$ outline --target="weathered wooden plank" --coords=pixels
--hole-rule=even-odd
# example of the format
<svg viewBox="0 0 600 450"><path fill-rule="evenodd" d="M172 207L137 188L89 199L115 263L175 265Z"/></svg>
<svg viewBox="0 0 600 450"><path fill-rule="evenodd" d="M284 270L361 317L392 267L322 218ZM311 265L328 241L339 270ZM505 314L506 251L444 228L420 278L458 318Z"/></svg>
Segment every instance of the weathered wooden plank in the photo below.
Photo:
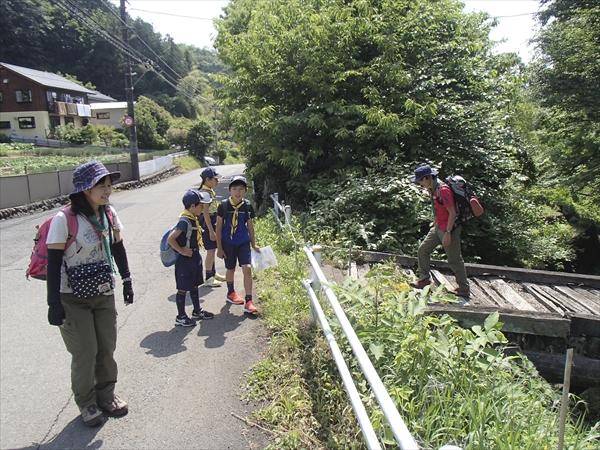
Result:
<svg viewBox="0 0 600 450"><path fill-rule="evenodd" d="M576 313L583 313L587 314L587 310L582 310L581 306L574 302L568 297L562 294L556 290L548 286L542 284L538 284L534 286L537 290L546 294L546 297L552 300L555 304L565 308L567 312L571 314Z"/></svg>
<svg viewBox="0 0 600 450"><path fill-rule="evenodd" d="M470 282L470 287L471 295L468 302L464 304L473 307L481 307L498 308L495 302L489 298L485 292L474 282Z"/></svg>
<svg viewBox="0 0 600 450"><path fill-rule="evenodd" d="M570 320L555 314L545 313L541 313L533 311L499 311L500 316L499 320L504 323L502 331L507 332L565 338L569 335L570 327ZM469 328L475 325L482 325L489 314L499 310L496 308L479 308L457 305L448 304L444 305L438 304L433 304L428 306L428 311L435 313L446 313L455 318L462 327Z"/></svg>
<svg viewBox="0 0 600 450"><path fill-rule="evenodd" d="M566 358L565 354L547 353L528 350L517 350L509 347L505 352L506 355L513 355L520 353L524 355L534 364L540 375L550 383L562 383L564 378L564 369ZM586 357L578 355L574 355L571 371L571 385L579 387L597 387L600 383L600 360Z"/></svg>
<svg viewBox="0 0 600 450"><path fill-rule="evenodd" d="M488 280L484 280L479 278L472 278L472 282L479 286L481 289L487 296L495 305L494 306L501 309L505 309L514 310L515 308L512 304L506 301L493 289Z"/></svg>
<svg viewBox="0 0 600 450"><path fill-rule="evenodd" d="M506 283L501 279L498 278L490 280L490 285L502 296L504 300L513 305L515 309L519 310L523 310L536 311L541 309L535 307L530 304L519 295Z"/></svg>
<svg viewBox="0 0 600 450"><path fill-rule="evenodd" d="M592 301L592 304L597 305L600 307L600 292L597 290L587 289L582 287L576 286L572 288L578 293L583 296L583 297Z"/></svg>
<svg viewBox="0 0 600 450"><path fill-rule="evenodd" d="M593 307L589 308L586 301L581 302L581 301L577 300L581 298L573 289L567 286L557 285L552 286L566 297L571 300L576 302L583 307L588 314L598 314L595 312Z"/></svg>
<svg viewBox="0 0 600 450"><path fill-rule="evenodd" d="M556 283L561 284L573 283L579 285L589 286L595 288L600 288L600 276L569 273L537 270L479 264L475 264L465 263L469 277L491 275L501 276L507 279L552 284ZM417 267L418 261L416 257L379 252L363 251L359 251L363 258L367 261L375 262L393 259L400 265L410 267ZM449 265L446 261L432 260L432 266L441 269L449 269Z"/></svg>
<svg viewBox="0 0 600 450"><path fill-rule="evenodd" d="M554 297L551 297L539 289L537 285L530 283L524 283L523 285L526 290L531 294L542 304L550 311L560 313L558 314L565 315L563 314L569 310L565 306L555 301Z"/></svg>
<svg viewBox="0 0 600 450"><path fill-rule="evenodd" d="M594 312L594 314L600 314L600 290L590 290L583 288L577 287L572 288L579 294L587 300L586 305L590 306Z"/></svg>
<svg viewBox="0 0 600 450"><path fill-rule="evenodd" d="M437 270L433 269L430 269L430 271L436 281L441 285L445 285L447 290L452 289L453 289L453 285L442 273Z"/></svg>

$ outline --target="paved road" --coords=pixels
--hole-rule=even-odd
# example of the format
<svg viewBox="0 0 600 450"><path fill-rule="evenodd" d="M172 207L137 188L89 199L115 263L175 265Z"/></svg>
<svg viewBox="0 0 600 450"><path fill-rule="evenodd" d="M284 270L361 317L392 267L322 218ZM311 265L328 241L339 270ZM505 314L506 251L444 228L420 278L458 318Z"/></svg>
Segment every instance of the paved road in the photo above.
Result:
<svg viewBox="0 0 600 450"><path fill-rule="evenodd" d="M123 234L128 253L135 294L135 304L127 307L123 306L119 282L117 294L119 335L116 356L120 372L116 392L130 404L130 413L122 418L110 418L101 427L89 428L82 424L70 390L70 358L63 345L58 329L48 324L44 282L24 279L36 226L56 212L47 212L0 222L0 254L1 298L0 302L1 402L0 448L7 449L260 449L269 443L269 436L235 418L232 413L247 418L254 406L238 398L245 380L244 374L268 349L268 337L259 319L244 314L241 307L225 303L226 287L204 288L203 307L216 314L214 320L206 321L193 328L175 327L175 283L172 269L163 267L158 257L158 245L163 232L171 226L182 209L181 198L186 189L198 186L200 170L196 170L141 189L114 193L110 199L125 227ZM216 190L220 198L226 194L227 178L243 170L243 165L217 167L225 178ZM236 284L243 291L241 273L238 269ZM217 259L217 269L224 270L222 261ZM188 314L192 311L188 296Z"/></svg>

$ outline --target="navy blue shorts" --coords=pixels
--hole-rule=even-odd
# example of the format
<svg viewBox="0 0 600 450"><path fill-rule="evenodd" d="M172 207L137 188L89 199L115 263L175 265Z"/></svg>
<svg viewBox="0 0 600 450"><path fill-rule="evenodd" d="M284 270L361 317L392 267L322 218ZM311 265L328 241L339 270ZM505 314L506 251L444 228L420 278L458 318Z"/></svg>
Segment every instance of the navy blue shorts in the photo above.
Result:
<svg viewBox="0 0 600 450"><path fill-rule="evenodd" d="M236 268L236 262L239 262L239 266L251 264L251 251L249 242L242 244L233 244L222 242L222 246L226 257L224 260L226 269L231 270Z"/></svg>
<svg viewBox="0 0 600 450"><path fill-rule="evenodd" d="M209 230L205 227L203 227L202 238L204 244L204 248L207 250L217 249L217 244L216 240L211 242ZM211 216L211 221L213 226L213 230L217 231L216 230L216 225L217 215L215 214Z"/></svg>
<svg viewBox="0 0 600 450"><path fill-rule="evenodd" d="M190 257L185 257L180 255L177 260L175 266L176 289L182 291L191 291L196 287L201 286L204 282L204 278L202 258L197 249L194 249L194 254Z"/></svg>

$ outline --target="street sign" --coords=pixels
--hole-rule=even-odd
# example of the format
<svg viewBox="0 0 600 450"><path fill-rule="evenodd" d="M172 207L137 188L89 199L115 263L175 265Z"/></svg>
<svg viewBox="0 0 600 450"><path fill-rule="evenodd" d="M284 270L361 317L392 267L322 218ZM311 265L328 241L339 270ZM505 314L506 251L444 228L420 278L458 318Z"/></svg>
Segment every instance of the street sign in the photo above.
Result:
<svg viewBox="0 0 600 450"><path fill-rule="evenodd" d="M128 127L131 127L134 123L134 121L132 117L128 116L127 115L124 119L124 125Z"/></svg>

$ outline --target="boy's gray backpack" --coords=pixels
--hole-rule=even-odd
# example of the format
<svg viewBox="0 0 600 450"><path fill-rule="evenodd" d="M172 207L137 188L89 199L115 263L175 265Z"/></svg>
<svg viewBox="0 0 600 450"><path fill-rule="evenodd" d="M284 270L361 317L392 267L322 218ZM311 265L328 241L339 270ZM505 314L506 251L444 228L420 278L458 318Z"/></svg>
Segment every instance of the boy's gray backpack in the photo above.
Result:
<svg viewBox="0 0 600 450"><path fill-rule="evenodd" d="M197 229L191 222L189 219L182 217L174 226L170 228L164 233L160 243L160 255L161 261L165 267L169 267L175 264L180 254L174 250L172 246L168 242L168 238L172 231L176 229L178 223L182 221L186 221L188 225L186 235L186 247L190 248L190 243L192 232L196 231Z"/></svg>

